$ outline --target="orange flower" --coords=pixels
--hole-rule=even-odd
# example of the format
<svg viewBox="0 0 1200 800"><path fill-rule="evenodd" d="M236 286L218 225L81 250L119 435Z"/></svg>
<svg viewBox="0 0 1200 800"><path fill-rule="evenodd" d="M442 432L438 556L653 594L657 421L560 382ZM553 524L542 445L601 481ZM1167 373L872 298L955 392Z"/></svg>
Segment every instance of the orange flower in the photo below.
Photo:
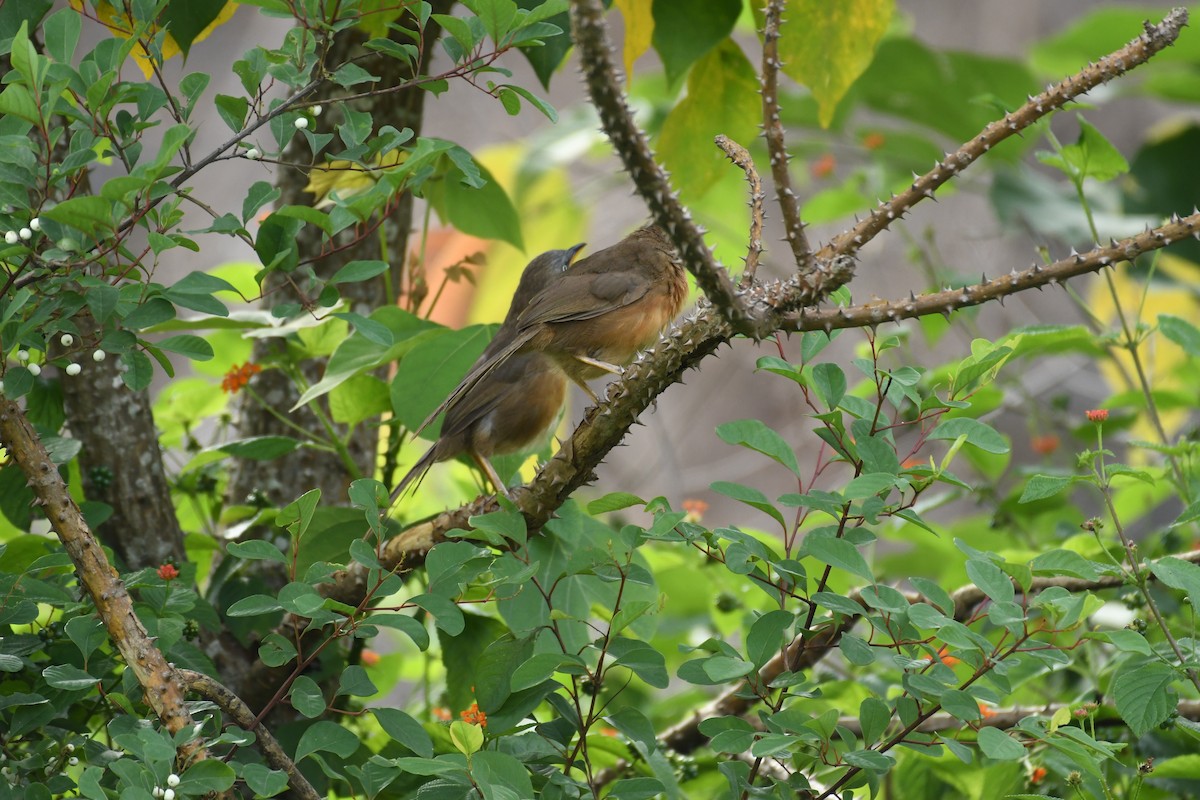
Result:
<svg viewBox="0 0 1200 800"><path fill-rule="evenodd" d="M362 665L370 667L376 666L381 661L381 656L376 652L370 649L364 649L360 655L360 661Z"/></svg>
<svg viewBox="0 0 1200 800"><path fill-rule="evenodd" d="M469 708L461 712L460 715L463 721L469 724L476 724L486 728L487 719L486 714L479 709L477 702L473 702Z"/></svg>
<svg viewBox="0 0 1200 800"><path fill-rule="evenodd" d="M449 722L452 718L449 710L444 707L436 706L431 709L431 716L435 719L445 722Z"/></svg>
<svg viewBox="0 0 1200 800"><path fill-rule="evenodd" d="M168 562L161 565L157 570L157 574L161 579L169 581L178 577L180 573L174 565Z"/></svg>
<svg viewBox="0 0 1200 800"><path fill-rule="evenodd" d="M863 136L862 143L867 150L876 150L882 147L886 142L886 137L881 133L877 132L873 132Z"/></svg>
<svg viewBox="0 0 1200 800"><path fill-rule="evenodd" d="M815 179L821 179L826 178L832 175L836 168L836 157L831 153L826 153L814 161L810 166L810 174Z"/></svg>
<svg viewBox="0 0 1200 800"><path fill-rule="evenodd" d="M978 706L982 716L985 719L995 716L997 712L990 707L981 702L978 705Z"/></svg>
<svg viewBox="0 0 1200 800"><path fill-rule="evenodd" d="M1056 451L1060 444L1059 436L1052 434L1033 436L1030 441L1030 445L1034 452L1040 455L1049 455Z"/></svg>
<svg viewBox="0 0 1200 800"><path fill-rule="evenodd" d="M1030 775L1029 783L1036 785L1040 783L1047 775L1047 768L1039 766L1033 769Z"/></svg>
<svg viewBox="0 0 1200 800"><path fill-rule="evenodd" d="M961 660L951 655L948 646L942 646L937 653L937 659L947 666L952 667L962 662Z"/></svg>
<svg viewBox="0 0 1200 800"><path fill-rule="evenodd" d="M1110 412L1106 409L1092 409L1085 412L1087 419L1091 422L1098 424L1105 422L1108 418Z"/></svg>
<svg viewBox="0 0 1200 800"><path fill-rule="evenodd" d="M685 521L694 523L698 523L702 520L704 513L709 509L709 503L699 499L689 498L682 501L682 508L687 514Z"/></svg>
<svg viewBox="0 0 1200 800"><path fill-rule="evenodd" d="M240 366L234 364L224 377L221 386L222 391L231 394L235 394L242 388L247 385L250 379L261 371L261 366L248 362Z"/></svg>

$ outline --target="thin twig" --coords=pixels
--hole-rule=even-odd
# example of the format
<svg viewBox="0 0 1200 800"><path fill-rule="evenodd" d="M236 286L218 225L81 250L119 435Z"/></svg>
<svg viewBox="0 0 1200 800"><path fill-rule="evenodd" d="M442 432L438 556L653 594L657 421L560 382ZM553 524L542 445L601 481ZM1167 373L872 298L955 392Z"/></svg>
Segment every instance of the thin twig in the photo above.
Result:
<svg viewBox="0 0 1200 800"><path fill-rule="evenodd" d="M745 266L739 286L744 289L753 284L763 249L762 242L763 221L764 217L763 202L765 198L761 180L747 149L720 133L714 140L717 145L733 163L744 170L749 186L749 204L751 211L751 217Z"/></svg>
<svg viewBox="0 0 1200 800"><path fill-rule="evenodd" d="M813 253L808 242L795 193L791 187L789 162L780 115L778 100L778 72L781 65L778 55L779 28L785 0L769 0L766 7L763 35L761 91L762 99L763 134L766 142L777 199L785 226L786 238L793 252L797 268L802 274L813 268Z"/></svg>

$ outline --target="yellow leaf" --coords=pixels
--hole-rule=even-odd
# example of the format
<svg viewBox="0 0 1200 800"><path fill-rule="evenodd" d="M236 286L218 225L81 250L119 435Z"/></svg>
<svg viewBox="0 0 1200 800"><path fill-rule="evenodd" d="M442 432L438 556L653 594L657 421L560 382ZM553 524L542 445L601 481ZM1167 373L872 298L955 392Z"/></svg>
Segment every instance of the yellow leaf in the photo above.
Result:
<svg viewBox="0 0 1200 800"><path fill-rule="evenodd" d="M780 33L779 51L784 73L809 88L817 102L820 125L827 127L831 124L838 104L854 82L871 63L878 43L887 29L894 9L894 0L789 0Z"/></svg>
<svg viewBox="0 0 1200 800"><path fill-rule="evenodd" d="M144 23L134 20L129 11L123 9L119 11L108 2L101 2L95 9L97 18L117 37L128 39L141 30L144 37L151 38L158 33L159 28L154 25L142 27ZM194 38L193 44L200 42L207 38L212 31L229 20L237 10L238 4L230 0L213 21ZM133 48L132 55L135 61L147 79L154 75L154 60L145 48L139 43ZM163 37L161 61L165 61L181 52L180 48L169 32ZM69 0L69 5L77 11L82 11L84 0Z"/></svg>
<svg viewBox="0 0 1200 800"><path fill-rule="evenodd" d="M627 82L632 76L634 62L651 47L654 28L651 0L614 0L614 3L621 13L625 23L623 57Z"/></svg>
<svg viewBox="0 0 1200 800"><path fill-rule="evenodd" d="M318 209L332 206L336 200L343 200L368 190L374 185L378 177L379 168L394 167L403 162L407 156L403 151L395 150L390 152L381 159L376 159L376 168L368 168L354 162L339 160L312 169L309 175L309 181L303 190L315 196L313 207Z"/></svg>

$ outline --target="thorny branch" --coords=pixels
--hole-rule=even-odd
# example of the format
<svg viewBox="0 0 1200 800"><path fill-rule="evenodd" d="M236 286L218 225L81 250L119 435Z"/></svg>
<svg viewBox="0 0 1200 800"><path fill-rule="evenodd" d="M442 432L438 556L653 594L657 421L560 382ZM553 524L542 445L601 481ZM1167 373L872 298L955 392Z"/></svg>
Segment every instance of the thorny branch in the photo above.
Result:
<svg viewBox="0 0 1200 800"><path fill-rule="evenodd" d="M585 80L593 103L599 114L603 128L639 193L651 211L656 222L667 232L687 267L695 277L699 286L715 307L737 332L755 338L761 338L770 332L762 320L755 317L735 288L727 271L717 262L687 210L670 187L666 173L653 157L644 135L633 119L610 56L611 50L602 4L597 0L571 0L572 35L579 50Z"/></svg>
<svg viewBox="0 0 1200 800"><path fill-rule="evenodd" d="M751 216L745 265L739 285L742 290L752 285L755 279L763 247L762 238L764 219L763 202L765 198L761 180L755 168L749 153L745 148L723 135L719 135L714 138L717 145L733 163L744 171L749 185L749 206L751 210Z"/></svg>
<svg viewBox="0 0 1200 800"><path fill-rule="evenodd" d="M791 186L789 164L778 102L778 73L781 65L778 54L778 43L784 0L769 0L765 10L761 81L763 132L778 202L784 223L786 238L792 250L798 270L802 273L812 268L813 256L800 215L797 198Z"/></svg>

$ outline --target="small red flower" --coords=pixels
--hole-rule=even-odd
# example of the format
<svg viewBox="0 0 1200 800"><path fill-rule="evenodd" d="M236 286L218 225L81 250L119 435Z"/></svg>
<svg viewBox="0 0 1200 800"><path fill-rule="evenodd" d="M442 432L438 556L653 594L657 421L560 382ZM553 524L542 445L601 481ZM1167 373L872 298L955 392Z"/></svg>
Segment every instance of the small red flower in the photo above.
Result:
<svg viewBox="0 0 1200 800"><path fill-rule="evenodd" d="M431 716L435 719L445 722L449 722L452 717L450 711L444 707L436 706L431 709Z"/></svg>
<svg viewBox="0 0 1200 800"><path fill-rule="evenodd" d="M1034 452L1043 456L1052 454L1057 450L1060 444L1059 436L1052 434L1033 436L1030 441L1030 445Z"/></svg>
<svg viewBox="0 0 1200 800"><path fill-rule="evenodd" d="M942 646L937 653L937 659L947 666L952 667L962 662L961 660L950 654L949 646Z"/></svg>
<svg viewBox="0 0 1200 800"><path fill-rule="evenodd" d="M979 701L978 706L982 716L985 719L995 716L997 712L989 706Z"/></svg>
<svg viewBox="0 0 1200 800"><path fill-rule="evenodd" d="M473 702L469 708L461 712L460 715L463 721L469 724L476 724L486 728L487 720L485 712L481 711L478 706L477 702Z"/></svg>
<svg viewBox="0 0 1200 800"><path fill-rule="evenodd" d="M1108 418L1110 412L1106 409L1092 409L1085 412L1087 419L1091 422L1098 424L1105 422Z"/></svg>
<svg viewBox="0 0 1200 800"><path fill-rule="evenodd" d="M1047 768L1039 766L1033 769L1030 775L1029 783L1036 785L1040 783L1047 775Z"/></svg>
<svg viewBox="0 0 1200 800"><path fill-rule="evenodd" d="M178 577L180 573L174 565L168 562L161 565L157 570L157 574L161 579L169 581Z"/></svg>
<svg viewBox="0 0 1200 800"><path fill-rule="evenodd" d="M704 513L709 509L709 503L699 499L689 498L682 501L682 508L687 514L686 521L694 523L698 523L702 520Z"/></svg>
<svg viewBox="0 0 1200 800"><path fill-rule="evenodd" d="M826 153L815 160L810 166L810 174L815 179L821 179L826 178L832 175L836 168L836 157L831 153Z"/></svg>
<svg viewBox="0 0 1200 800"><path fill-rule="evenodd" d="M221 386L222 391L231 394L236 394L241 388L245 387L253 376L262 371L259 365L248 362L243 365L233 365L224 377Z"/></svg>
<svg viewBox="0 0 1200 800"><path fill-rule="evenodd" d="M381 656L376 652L370 649L364 649L360 655L360 661L363 666L372 667L377 665L381 661Z"/></svg>
<svg viewBox="0 0 1200 800"><path fill-rule="evenodd" d="M881 133L877 132L873 132L865 135L862 140L863 146L869 150L876 150L882 147L886 142L886 137Z"/></svg>

